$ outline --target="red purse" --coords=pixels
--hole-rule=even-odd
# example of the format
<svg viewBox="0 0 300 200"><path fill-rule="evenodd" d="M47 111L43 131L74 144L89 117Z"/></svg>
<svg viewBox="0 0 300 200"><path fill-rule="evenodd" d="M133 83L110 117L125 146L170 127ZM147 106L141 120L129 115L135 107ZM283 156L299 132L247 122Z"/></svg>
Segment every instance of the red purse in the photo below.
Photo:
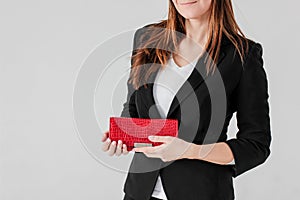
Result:
<svg viewBox="0 0 300 200"><path fill-rule="evenodd" d="M135 147L146 146L157 146L163 144L160 142L151 142L148 138L149 135L168 136L178 137L178 119L152 119L138 118L116 117L110 117L109 135L110 141L115 141L122 140L123 144L127 144L127 150L130 151Z"/></svg>

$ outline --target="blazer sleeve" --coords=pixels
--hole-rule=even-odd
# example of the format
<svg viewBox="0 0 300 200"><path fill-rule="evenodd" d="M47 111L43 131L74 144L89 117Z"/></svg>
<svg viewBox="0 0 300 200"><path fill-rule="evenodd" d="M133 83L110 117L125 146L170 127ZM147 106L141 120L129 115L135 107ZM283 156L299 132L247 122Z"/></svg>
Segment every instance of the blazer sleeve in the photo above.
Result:
<svg viewBox="0 0 300 200"><path fill-rule="evenodd" d="M135 101L136 91L132 84L128 82L129 80L129 78L128 77L127 84L127 96L126 101L127 102L123 103L123 109L121 113L121 117L126 117L137 118L138 116L137 108L136 105ZM132 56L137 52L137 48L138 36L140 31L140 27L139 30L138 28L134 34ZM131 57L131 67L133 63L133 60ZM130 72L131 74L132 67L130 68Z"/></svg>
<svg viewBox="0 0 300 200"><path fill-rule="evenodd" d="M262 57L263 51L262 47L260 43L255 43L250 50L243 67L242 74L234 95L235 95L237 112L236 114L237 120L238 131L235 138L225 141L229 146L232 151L234 157L235 165L233 165L234 172L233 177L236 177L245 172L263 163L267 159L270 154L271 133L270 126L269 108L268 97L269 97L268 90L268 85L266 73L263 67L264 62Z"/></svg>

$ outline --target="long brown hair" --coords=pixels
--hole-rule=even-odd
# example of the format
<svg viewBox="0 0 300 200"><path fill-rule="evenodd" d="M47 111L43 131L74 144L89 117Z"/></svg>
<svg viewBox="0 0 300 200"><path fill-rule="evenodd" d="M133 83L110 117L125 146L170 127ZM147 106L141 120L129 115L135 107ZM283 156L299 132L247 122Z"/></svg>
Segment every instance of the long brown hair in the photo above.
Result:
<svg viewBox="0 0 300 200"><path fill-rule="evenodd" d="M171 52L167 50L170 46L177 50L180 40L175 32L186 34L185 23L185 19L176 9L172 1L173 0L169 0L169 4L168 19L159 21L161 22L148 25L150 27L158 28L157 31L153 31L148 34L144 34L142 39L147 41L143 41L143 45L136 49L132 57L132 67L130 75L129 82L133 84L134 88L137 89L142 85L146 86L147 81L150 75L158 69L159 65L152 64L150 67L145 65L146 63L146 58L150 59L152 63L157 63L164 67L170 58ZM231 0L212 0L211 4L209 20L209 38L207 43L204 48L206 52L206 69L207 75L211 72L215 72L216 65L213 65L218 59L220 53L222 34L224 34L231 42L237 50L243 65L246 53L248 52L248 41L235 20ZM161 48L149 48L149 46L158 46ZM207 59L208 55L211 59Z"/></svg>

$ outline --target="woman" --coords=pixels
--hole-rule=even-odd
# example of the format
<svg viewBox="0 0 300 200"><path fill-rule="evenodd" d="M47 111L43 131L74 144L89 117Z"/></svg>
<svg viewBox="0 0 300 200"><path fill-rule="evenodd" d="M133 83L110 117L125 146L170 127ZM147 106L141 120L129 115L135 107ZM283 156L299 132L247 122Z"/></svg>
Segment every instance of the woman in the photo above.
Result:
<svg viewBox="0 0 300 200"><path fill-rule="evenodd" d="M180 200L229 200L234 199L233 178L263 163L270 154L271 133L270 128L267 79L263 64L261 44L246 38L235 21L231 1L227 0L169 0L169 8L168 19L155 24L149 24L137 30L134 39L134 49L132 57L132 67L128 84L128 95L121 116L126 117L153 118L173 118L178 119L181 127L178 137L156 136L149 139L155 142L164 142L158 147L140 147L134 149L135 153L131 168L136 169L139 164L143 162L150 165L158 160L164 163L173 162L159 169L143 173L128 173L124 188L125 195L123 200L140 200L157 199ZM207 132L210 125L212 102L209 98L209 89L195 68L201 64L204 52L212 59L204 59L206 75L211 77L204 80L214 80L216 68L220 71L226 95L226 113L221 131L217 133ZM188 118L184 123L182 116L185 111L180 109L189 108L188 105L193 95L189 96L179 104L177 95L185 94L188 83L191 85L198 102L192 106L198 106L200 111L200 118L188 111ZM128 154L126 146L120 141L110 141L107 131L102 138L103 148L110 155ZM227 127L234 112L236 112L238 126L239 130L235 138L227 140ZM198 55L194 56L189 38L205 48ZM152 44L176 47L171 51L161 48L149 48ZM195 137L190 138L192 124L198 124ZM160 114L150 116L149 111L153 105L157 105L153 110ZM144 31L150 27L159 28L164 31ZM182 33L187 37L176 37L175 31ZM157 63L161 65L142 66L147 63ZM148 84L149 80L153 80L154 84Z"/></svg>

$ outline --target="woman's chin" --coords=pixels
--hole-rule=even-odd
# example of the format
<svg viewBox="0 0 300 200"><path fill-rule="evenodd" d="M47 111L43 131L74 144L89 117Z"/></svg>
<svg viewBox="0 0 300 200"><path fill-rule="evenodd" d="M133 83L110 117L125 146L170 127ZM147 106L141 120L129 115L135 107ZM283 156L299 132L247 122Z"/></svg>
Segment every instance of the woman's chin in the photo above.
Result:
<svg viewBox="0 0 300 200"><path fill-rule="evenodd" d="M199 15L189 14L184 14L186 15L181 15L186 19L199 19L200 18Z"/></svg>

